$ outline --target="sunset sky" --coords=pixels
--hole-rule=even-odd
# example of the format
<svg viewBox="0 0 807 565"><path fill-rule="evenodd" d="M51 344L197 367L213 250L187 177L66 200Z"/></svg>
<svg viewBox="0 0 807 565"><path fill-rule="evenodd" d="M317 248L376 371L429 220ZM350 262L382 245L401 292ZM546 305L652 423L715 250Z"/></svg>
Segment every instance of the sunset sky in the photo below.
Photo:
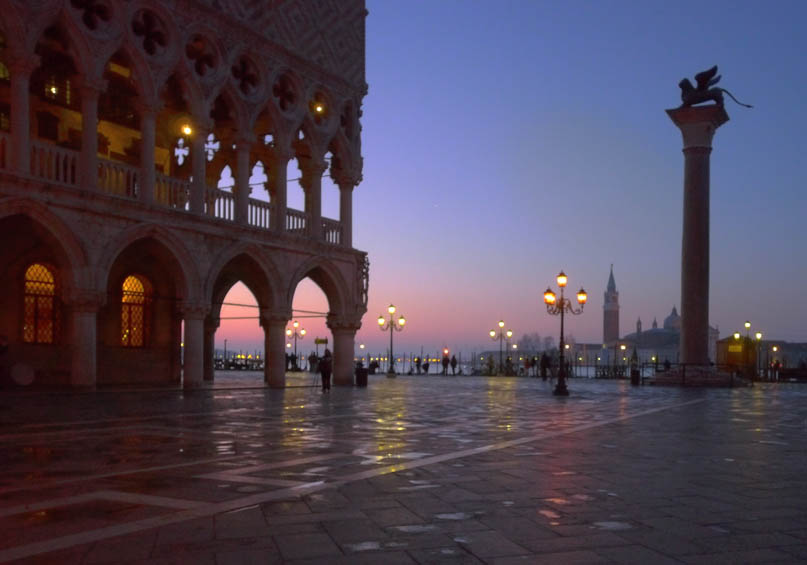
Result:
<svg viewBox="0 0 807 565"><path fill-rule="evenodd" d="M611 262L620 294L622 335L633 331L639 316L647 329L655 316L660 324L674 305L680 308L680 263L683 159L680 134L663 110L680 105L679 80L718 63L724 86L753 110L726 103L731 120L716 133L711 161L711 268L710 321L725 337L748 321L767 338L807 342L805 231L807 208L806 137L807 51L805 2L578 2L441 0L403 1L368 0L366 54L369 91L363 106L364 181L354 192L354 246L369 253L371 268L369 309L356 341L381 352L389 341L374 321L392 301L407 318L407 330L395 336L397 353L448 348L467 352L496 347L486 333L502 318L517 336L529 331L557 337L559 321L546 313L541 294L563 268L573 291L583 285L590 295L584 314L569 321L568 330L578 341L597 342L602 340L602 301ZM217 347L262 349L263 337L256 321L223 321L216 337ZM295 298L295 309L327 311L327 298L309 281L302 283ZM338 219L338 190L325 182L322 214ZM329 336L322 319L304 320L310 336ZM302 194L294 182L289 191L289 207L302 209ZM254 300L236 286L228 299L235 301ZM311 338L298 347L313 350Z"/></svg>

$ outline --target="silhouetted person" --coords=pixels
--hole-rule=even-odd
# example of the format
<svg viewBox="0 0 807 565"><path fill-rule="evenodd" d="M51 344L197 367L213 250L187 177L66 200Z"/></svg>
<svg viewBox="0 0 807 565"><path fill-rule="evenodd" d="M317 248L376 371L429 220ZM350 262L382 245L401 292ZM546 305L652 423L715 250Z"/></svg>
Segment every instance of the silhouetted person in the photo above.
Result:
<svg viewBox="0 0 807 565"><path fill-rule="evenodd" d="M427 375L428 375L429 365L429 363L424 361L422 364L423 373Z"/></svg>
<svg viewBox="0 0 807 565"><path fill-rule="evenodd" d="M456 375L456 369L458 362L456 358L456 356L452 355L450 363L452 371L452 375Z"/></svg>
<svg viewBox="0 0 807 565"><path fill-rule="evenodd" d="M442 366L442 374L446 377L448 373L448 369L450 362L449 357L445 354L442 358L441 362Z"/></svg>
<svg viewBox="0 0 807 565"><path fill-rule="evenodd" d="M331 387L332 359L330 350L326 348L323 356L319 363L319 370L321 375L323 392L329 391Z"/></svg>
<svg viewBox="0 0 807 565"><path fill-rule="evenodd" d="M669 360L665 358L664 365L664 369L665 371L669 371L671 365Z"/></svg>
<svg viewBox="0 0 807 565"><path fill-rule="evenodd" d="M421 359L418 357L414 357L413 361L417 374L420 375L421 373Z"/></svg>
<svg viewBox="0 0 807 565"><path fill-rule="evenodd" d="M540 361L540 372L542 380L546 381L548 377L548 371L550 367L550 361L548 356L543 352Z"/></svg>

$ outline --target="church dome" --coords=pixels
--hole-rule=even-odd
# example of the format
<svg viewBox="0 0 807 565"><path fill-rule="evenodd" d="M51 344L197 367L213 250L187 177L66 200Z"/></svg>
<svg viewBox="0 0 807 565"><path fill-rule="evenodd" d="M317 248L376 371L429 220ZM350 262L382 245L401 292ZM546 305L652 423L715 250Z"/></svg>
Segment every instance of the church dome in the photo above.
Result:
<svg viewBox="0 0 807 565"><path fill-rule="evenodd" d="M680 317L677 312L675 305L672 309L671 314L664 319L663 325L663 329L680 331L681 322Z"/></svg>

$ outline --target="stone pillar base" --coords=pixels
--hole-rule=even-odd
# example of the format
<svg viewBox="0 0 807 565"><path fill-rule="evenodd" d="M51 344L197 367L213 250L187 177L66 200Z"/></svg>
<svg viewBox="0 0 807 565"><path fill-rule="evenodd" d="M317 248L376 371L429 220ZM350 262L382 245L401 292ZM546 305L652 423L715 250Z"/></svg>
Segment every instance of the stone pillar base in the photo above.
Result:
<svg viewBox="0 0 807 565"><path fill-rule="evenodd" d="M702 387L721 387L726 388L752 386L750 381L739 375L721 370L711 365L688 365L676 367L662 373L658 373L654 378L650 380L648 384L663 386Z"/></svg>

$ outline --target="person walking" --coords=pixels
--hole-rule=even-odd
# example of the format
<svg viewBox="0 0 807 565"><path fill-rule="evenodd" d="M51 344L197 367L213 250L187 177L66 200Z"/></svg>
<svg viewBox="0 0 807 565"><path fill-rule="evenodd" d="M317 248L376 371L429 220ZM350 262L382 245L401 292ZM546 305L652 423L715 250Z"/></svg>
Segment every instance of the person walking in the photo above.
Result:
<svg viewBox="0 0 807 565"><path fill-rule="evenodd" d="M442 375L446 377L448 373L448 369L450 362L449 358L447 354L444 354L441 361L442 367Z"/></svg>
<svg viewBox="0 0 807 565"><path fill-rule="evenodd" d="M452 371L452 375L456 375L456 368L458 363L457 359L455 355L452 355L450 363Z"/></svg>
<svg viewBox="0 0 807 565"><path fill-rule="evenodd" d="M319 363L319 368L322 380L322 392L329 392L331 387L332 359L332 355L329 349L326 348L323 356Z"/></svg>

